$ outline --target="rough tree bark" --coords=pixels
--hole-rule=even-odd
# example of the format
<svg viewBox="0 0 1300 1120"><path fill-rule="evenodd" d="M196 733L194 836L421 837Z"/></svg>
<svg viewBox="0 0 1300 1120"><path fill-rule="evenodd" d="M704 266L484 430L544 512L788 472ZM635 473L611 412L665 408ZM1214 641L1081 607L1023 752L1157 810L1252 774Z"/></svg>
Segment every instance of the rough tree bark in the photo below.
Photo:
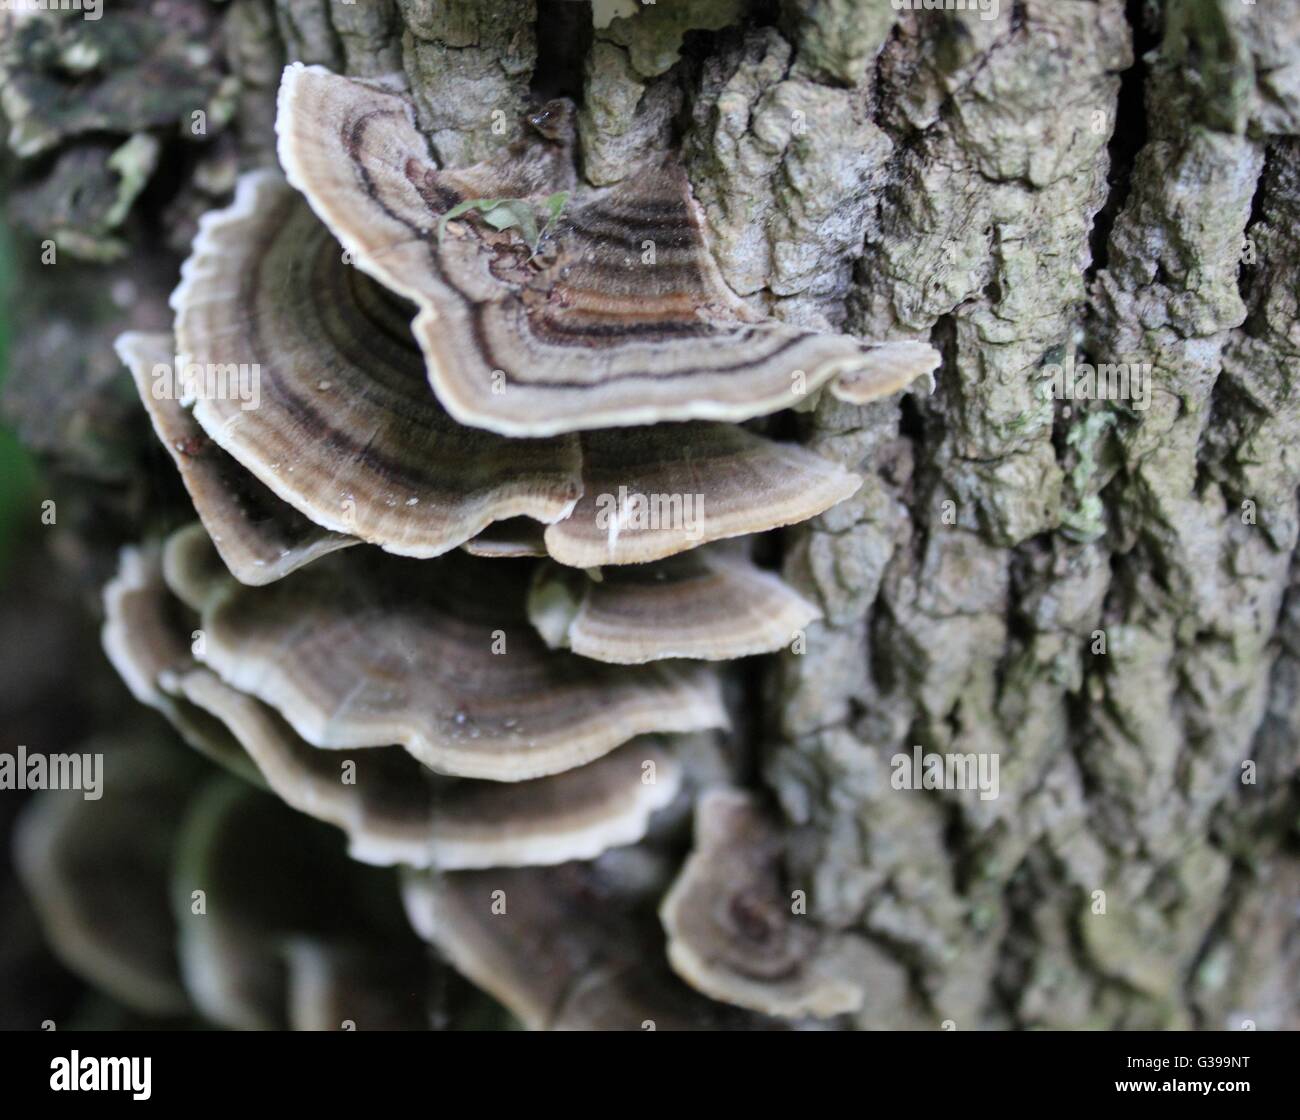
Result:
<svg viewBox="0 0 1300 1120"><path fill-rule="evenodd" d="M64 557L99 579L114 546L155 510L157 457L109 343L119 328L165 326L165 296L199 213L224 199L237 169L274 161L273 95L282 63L295 59L362 76L405 70L433 149L448 164L470 163L509 138L531 96L572 95L579 103L584 174L594 183L618 182L648 149L680 145L726 281L777 317L873 336L930 337L945 355L936 386L863 408L823 399L813 411L774 421L867 477L858 496L783 540L785 572L826 611L804 648L753 670L755 783L770 788L791 829L790 887L806 890L816 920L861 937L873 972L860 1028L1299 1027L1300 595L1294 590L1300 457L1300 0L1002 0L996 13L898 10L887 0L595 0L533 0L161 0L108 6L101 21L35 17L5 38L3 68L20 329L6 404L30 443L48 456L62 523L79 531ZM912 749L997 755L1001 795L894 789L892 758ZM1076 361L1151 363L1150 401L1057 401L1043 391L1044 365Z"/></svg>

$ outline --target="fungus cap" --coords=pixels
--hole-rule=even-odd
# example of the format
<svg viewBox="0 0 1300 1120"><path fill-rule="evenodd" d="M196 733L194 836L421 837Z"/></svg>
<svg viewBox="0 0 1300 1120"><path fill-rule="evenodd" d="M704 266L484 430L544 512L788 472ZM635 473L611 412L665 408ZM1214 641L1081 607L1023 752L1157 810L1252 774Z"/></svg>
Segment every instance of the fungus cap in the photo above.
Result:
<svg viewBox="0 0 1300 1120"><path fill-rule="evenodd" d="M128 332L116 338L115 350L130 372L156 434L175 463L197 513L227 568L241 582L258 585L268 583L324 554L355 543L355 538L324 529L277 496L209 438L177 396L167 390L177 361L172 335Z"/></svg>
<svg viewBox="0 0 1300 1120"><path fill-rule="evenodd" d="M318 526L413 558L437 556L473 538L496 520L525 516L547 523L566 515L581 491L579 449L575 437L516 442L455 423L433 398L400 301L345 262L339 245L277 172L262 169L242 175L230 207L205 214L171 302L176 315L176 381L203 431L273 493Z"/></svg>
<svg viewBox="0 0 1300 1120"><path fill-rule="evenodd" d="M791 406L834 376L872 371L874 353L849 336L809 331L757 315L726 286L709 251L703 217L677 158L654 156L612 189L588 189L579 184L562 106L548 116L561 121L469 168L442 171L431 161L409 97L381 83L352 79L294 62L282 74L276 123L280 161L288 177L364 270L419 309L413 325L437 397L459 421L514 436L542 436L578 430L692 419L743 420Z"/></svg>
<svg viewBox="0 0 1300 1120"><path fill-rule="evenodd" d="M651 740L638 740L580 768L557 775L515 783L437 779L399 748L365 750L346 762L352 767L350 781L341 780L339 756L307 745L272 708L227 686L208 669L196 669L179 678L176 686L185 698L223 721L244 746L272 789L288 806L342 829L348 838L350 856L368 864L455 869L544 865L593 858L610 847L637 842L645 833L653 813L671 802L681 788L681 769L670 750Z"/></svg>
<svg viewBox="0 0 1300 1120"><path fill-rule="evenodd" d="M613 851L593 863L569 863L553 867L406 875L402 893L410 922L422 938L434 944L463 975L495 997L530 1030L648 1030L725 1030L772 1029L774 1024L707 1000L683 984L662 962L662 937L638 885L626 875L628 861L657 863L656 855L642 847Z"/></svg>
<svg viewBox="0 0 1300 1120"><path fill-rule="evenodd" d="M919 377L934 374L941 364L941 354L928 344L916 341L897 341L871 344L869 351L873 359L870 365L840 374L830 385L830 393L839 400L853 404L864 404L896 393L906 388Z"/></svg>
<svg viewBox="0 0 1300 1120"><path fill-rule="evenodd" d="M757 567L746 555L716 545L650 564L606 568L598 581L582 573L545 564L537 569L528 599L529 618L547 643L599 661L632 665L667 658L726 660L779 650L820 615L820 611L776 576Z"/></svg>
<svg viewBox="0 0 1300 1120"><path fill-rule="evenodd" d="M640 734L698 731L727 725L718 679L707 667L668 663L635 668L598 665L568 653L549 650L528 624L524 606L527 579L515 561L486 562L455 553L434 561L417 562L349 550L333 554L267 588L248 588L230 579L213 591L202 612L203 660L230 685L271 705L313 746L340 749L400 744L432 770L457 776L510 782L540 777L590 762Z"/></svg>
<svg viewBox="0 0 1300 1120"><path fill-rule="evenodd" d="M564 565L585 568L659 560L709 542L761 532L809 519L854 494L862 479L838 464L794 444L778 443L731 424L700 422L583 433L583 493L569 515L544 529L547 554Z"/></svg>
<svg viewBox="0 0 1300 1120"><path fill-rule="evenodd" d="M728 789L708 791L697 802L695 847L661 905L660 916L669 939L667 953L673 969L692 986L715 999L773 1016L826 1018L858 1010L866 994L846 970L837 970L836 944L818 930L809 916L794 914L780 881L781 842L778 833L763 817L751 794Z"/></svg>
<svg viewBox="0 0 1300 1120"><path fill-rule="evenodd" d="M137 700L163 713L190 746L220 765L256 783L261 779L237 742L219 721L165 688L164 681L193 664L193 653L187 642L191 631L178 604L170 599L164 580L164 548L153 543L121 549L118 571L103 589L102 598L104 614L101 642L109 661ZM207 555L214 555L205 538Z"/></svg>

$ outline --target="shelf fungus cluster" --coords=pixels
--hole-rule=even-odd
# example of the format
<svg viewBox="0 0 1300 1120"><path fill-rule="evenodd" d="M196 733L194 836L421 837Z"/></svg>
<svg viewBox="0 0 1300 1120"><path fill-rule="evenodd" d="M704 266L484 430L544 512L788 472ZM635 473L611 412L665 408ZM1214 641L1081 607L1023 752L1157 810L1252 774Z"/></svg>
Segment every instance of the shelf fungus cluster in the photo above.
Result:
<svg viewBox="0 0 1300 1120"><path fill-rule="evenodd" d="M245 845L264 804L275 799L342 832L355 861L401 869L412 927L530 1027L768 1026L853 1011L864 994L827 965L836 950L780 901L779 835L748 797L731 790L699 799L696 848L672 888L672 834L693 794L713 781L691 747L729 726L718 662L779 650L819 616L816 607L753 559L750 536L813 517L853 494L861 480L839 464L741 425L823 391L858 404L896 392L938 365L930 346L814 332L759 315L723 283L682 166L659 155L615 187L591 188L577 176L571 106L553 102L531 115L528 136L474 167L441 170L430 158L409 98L391 82L354 80L296 64L285 70L278 102L279 167L245 173L228 208L205 215L172 300L172 333L122 335L117 350L190 496L199 521L125 553L105 596L104 648L137 698L161 711L194 747L232 772L189 845L221 878L220 836ZM258 926L294 928L291 917L257 911L181 939L182 970L203 975L203 1002L221 1022L263 1022L250 996L268 966L249 945ZM300 937L276 942L297 947L297 976L331 976L347 954ZM303 980L302 1001L334 998Z"/></svg>

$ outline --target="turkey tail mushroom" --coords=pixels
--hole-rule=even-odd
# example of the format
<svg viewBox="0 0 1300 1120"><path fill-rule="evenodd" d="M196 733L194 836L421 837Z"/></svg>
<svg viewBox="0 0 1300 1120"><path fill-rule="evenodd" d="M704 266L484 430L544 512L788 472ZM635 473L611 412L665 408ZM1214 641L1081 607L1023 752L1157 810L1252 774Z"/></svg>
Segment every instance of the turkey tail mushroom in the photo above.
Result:
<svg viewBox="0 0 1300 1120"><path fill-rule="evenodd" d="M690 813L682 788L701 786L689 743L658 739L728 727L718 662L778 650L821 616L818 608L727 541L811 519L855 494L863 479L839 463L737 426L737 422L811 402L821 388L854 405L899 392L940 364L930 345L805 330L758 314L727 287L712 257L705 223L679 159L657 154L612 188L589 188L576 178L570 108L557 103L526 138L472 168L441 170L431 161L408 98L391 87L293 63L283 72L276 125L283 168L242 175L230 207L205 215L172 299L175 335L126 333L116 346L201 518L160 546L129 550L105 592L104 648L136 697L166 714L193 744L279 797L221 777L188 812L172 885L185 985L203 1012L224 1025L328 1027L354 1006L372 1023L405 1025L413 1009L366 997L394 993L417 957L393 927L377 871L348 864L335 825L355 862L403 866L409 923L532 1029L774 1029L855 1011L865 999L846 941L790 910L779 879L784 840L747 793L714 789L697 803L695 847L673 884L661 843ZM223 905L199 922L186 909L194 891L218 891Z"/></svg>
<svg viewBox="0 0 1300 1120"><path fill-rule="evenodd" d="M482 561L456 554L424 563L373 555L351 562L349 550L328 557L267 588L247 588L230 579L212 594L202 613L204 661L229 684L274 706L304 739L318 747L342 749L400 744L432 770L456 776L511 782L544 776L588 763L640 734L698 731L728 724L717 678L705 668L668 663L638 668L603 666L547 648L528 623L524 608L527 580L506 561Z"/></svg>
<svg viewBox="0 0 1300 1120"><path fill-rule="evenodd" d="M732 424L691 423L583 433L583 493L569 514L544 529L547 554L562 564L583 568L659 560L713 541L748 535L807 520L853 495L861 485L861 477L795 444L777 443Z"/></svg>
<svg viewBox="0 0 1300 1120"><path fill-rule="evenodd" d="M528 600L529 619L548 644L599 661L631 665L667 658L727 660L773 651L787 644L811 622L821 617L820 611L773 574L759 569L746 556L713 546L650 564L606 568L598 581L583 573L550 565L538 566Z"/></svg>
<svg viewBox="0 0 1300 1120"><path fill-rule="evenodd" d="M213 376L212 390L193 397L192 416L207 435L275 494L317 525L406 556L434 557L471 539L496 520L524 515L548 523L567 514L580 492L580 452L575 437L514 442L455 423L431 396L401 302L345 262L339 245L277 172L262 170L241 177L231 207L205 215L173 298L178 367L202 371L247 371L236 393Z"/></svg>
<svg viewBox="0 0 1300 1120"><path fill-rule="evenodd" d="M282 500L211 440L173 390L177 362L172 335L126 332L114 343L118 356L131 373L156 434L173 459L196 512L229 570L242 582L257 585L269 583L324 554L357 543L354 538L325 529Z"/></svg>
<svg viewBox="0 0 1300 1120"><path fill-rule="evenodd" d="M396 299L344 262L340 248L300 198L272 171L244 175L231 207L205 216L173 300L178 355L171 357L166 336L127 334L118 343L160 437L177 463L199 514L240 582L261 585L359 539L400 555L428 558L460 546L478 555L515 556L537 552L536 521L546 527L541 546L561 563L585 567L657 560L708 541L758 532L812 518L857 491L859 476L796 445L780 444L726 423L684 423L529 439L507 439L453 422L429 391L418 354ZM639 504L692 505L669 516L637 517Z"/></svg>
<svg viewBox="0 0 1300 1120"><path fill-rule="evenodd" d="M681 982L663 963L662 938L646 901L659 880L656 854L642 847L616 851L592 863L569 863L554 867L407 875L402 885L408 918L419 935L436 946L463 975L495 997L530 1030L733 1030L782 1029L781 1025L707 1000ZM637 881L648 871L649 882Z"/></svg>
<svg viewBox="0 0 1300 1120"><path fill-rule="evenodd" d="M579 430L693 419L740 421L792 406L835 376L853 375L860 389L877 376L878 354L849 336L809 331L757 315L725 285L708 247L704 221L677 158L655 156L616 187L593 191L576 183L568 138L544 129L484 162L465 169L441 170L431 161L409 97L388 87L293 63L282 74L276 123L280 161L288 177L363 270L419 308L413 326L436 395L458 421L514 436L544 436Z"/></svg>
<svg viewBox="0 0 1300 1120"><path fill-rule="evenodd" d="M671 746L646 737L633 741L582 767L552 776L512 783L437 778L398 746L373 747L350 759L309 745L271 706L226 684L211 670L198 664L182 641L187 629L177 604L168 604L156 548L124 552L124 572L111 585L106 606L122 664L138 688L190 738L198 727L204 753L215 755L237 774L262 780L289 806L344 830L354 858L366 863L459 868L545 864L592 858L610 847L633 843L643 837L654 813L674 800L682 784L682 769ZM198 524L174 532L161 551L169 587L196 608L217 584L231 582Z"/></svg>
<svg viewBox="0 0 1300 1120"><path fill-rule="evenodd" d="M928 344L915 341L898 341L873 344L868 348L873 360L869 366L843 373L830 384L830 393L836 398L849 404L864 404L901 391L921 376L930 375L931 379L941 363L941 354Z"/></svg>
<svg viewBox="0 0 1300 1120"><path fill-rule="evenodd" d="M100 639L108 659L136 699L163 714L187 743L200 753L242 777L257 782L261 779L240 745L222 723L188 701L169 692L162 684L167 675L186 670L194 664L192 648L186 642L192 628L185 624L180 604L170 599L164 577L164 548L155 543L121 550L118 572L104 587L102 598L104 616ZM205 540L204 554L212 556L212 546Z"/></svg>
<svg viewBox="0 0 1300 1120"><path fill-rule="evenodd" d="M561 774L515 783L438 779L422 771L420 764L396 747L367 750L345 762L304 742L272 708L223 684L214 674L200 668L177 680L177 688L185 698L223 721L244 746L272 789L288 806L340 828L348 837L351 858L370 864L455 869L543 865L593 858L608 848L637 842L644 836L652 814L672 801L681 787L681 770L669 748L647 741L633 742L587 765ZM349 779L343 781L340 767L351 767Z"/></svg>
<svg viewBox="0 0 1300 1120"><path fill-rule="evenodd" d="M751 795L736 790L715 790L705 793L697 802L695 847L661 906L660 915L668 937L667 955L675 972L699 991L724 1002L772 1016L827 1018L857 1010L866 996L863 988L851 978L853 970L833 936L821 934L808 916L794 913L789 896L782 893L780 878L781 837L778 831L764 818Z"/></svg>

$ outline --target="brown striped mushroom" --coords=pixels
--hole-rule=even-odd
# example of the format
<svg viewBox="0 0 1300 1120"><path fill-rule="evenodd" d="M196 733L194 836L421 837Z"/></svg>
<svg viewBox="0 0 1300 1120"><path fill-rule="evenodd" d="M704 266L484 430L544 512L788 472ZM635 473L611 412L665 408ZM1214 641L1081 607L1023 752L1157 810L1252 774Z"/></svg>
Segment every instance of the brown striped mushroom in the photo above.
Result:
<svg viewBox="0 0 1300 1120"><path fill-rule="evenodd" d="M904 340L878 343L871 345L872 366L866 369L846 371L831 382L829 388L832 396L847 403L862 405L903 390L920 376L930 375L933 389L933 376L941 364L941 354L927 343Z"/></svg>
<svg viewBox="0 0 1300 1120"><path fill-rule="evenodd" d="M751 795L737 790L713 790L702 795L696 806L695 847L661 905L660 916L668 936L667 956L676 973L698 990L717 1000L773 1016L826 1018L858 1010L866 996L855 979L850 945L820 931L806 914L796 913L790 893L784 892L780 876L782 843L779 831L765 819Z"/></svg>
<svg viewBox="0 0 1300 1120"><path fill-rule="evenodd" d="M70 968L129 1007L149 1015L172 1016L185 1014L190 1007L180 975L168 900L168 871L171 849L198 766L192 757L157 742L135 736L128 742L90 742L82 749L102 752L105 760L99 800L89 800L69 791L41 791L24 807L14 829L14 863L56 955Z"/></svg>
<svg viewBox="0 0 1300 1120"><path fill-rule="evenodd" d="M774 651L789 643L821 612L772 573L761 570L745 554L714 545L651 564L606 568L598 581L582 573L545 564L536 570L527 606L532 624L552 648L567 648L582 656L609 663L636 664L667 658L726 660Z"/></svg>
<svg viewBox="0 0 1300 1120"><path fill-rule="evenodd" d="M174 531L164 540L161 551L161 574L166 590L197 616L211 595L228 580L230 574L221 562L220 554L202 522L193 522Z"/></svg>
<svg viewBox="0 0 1300 1120"><path fill-rule="evenodd" d="M581 434L576 501L568 503L566 515L549 526L519 515L489 522L460 545L472 555L506 558L549 554L563 564L580 567L646 562L667 557L710 541L757 533L807 519L852 495L860 485L859 476L797 445L777 443L730 424L690 423ZM322 556L356 542L356 538L328 531L278 497L211 441L179 402L152 396L151 370L170 367L168 336L131 334L119 338L118 350L133 374L159 435L173 455L199 515L231 572L243 583L261 586ZM345 477L355 464L313 444L307 469ZM272 427L281 422L263 405L249 413ZM333 521L304 498L302 506L311 516ZM364 372L356 371L355 391L364 392ZM509 459L520 444L530 448L534 441L510 441ZM395 539L385 539L385 548L400 553ZM406 515L393 515L394 526Z"/></svg>
<svg viewBox="0 0 1300 1120"><path fill-rule="evenodd" d="M123 572L111 583L105 606L111 628L130 657L117 659L173 723L211 757L221 745L222 761L234 772L264 783L291 807L344 830L352 857L366 863L459 868L544 864L591 858L611 847L633 843L644 837L652 815L672 802L682 786L682 769L671 747L648 737L631 742L583 767L549 777L505 784L435 777L399 747L372 747L347 758L308 745L272 707L227 685L213 671L196 663L182 639L189 625L166 602L167 589L158 574L157 549L125 551ZM216 583L229 581L200 525L174 532L163 550L162 568L173 593L197 609ZM165 655L152 658L132 651L153 641ZM132 608L123 611L124 586L133 584Z"/></svg>
<svg viewBox="0 0 1300 1120"><path fill-rule="evenodd" d="M861 485L861 477L795 444L776 443L732 424L699 422L583 433L583 494L567 517L546 527L544 537L548 554L561 564L582 568L646 562L662 559L709 542L757 533L809 519L854 494Z"/></svg>
<svg viewBox="0 0 1300 1120"><path fill-rule="evenodd" d="M249 781L261 781L256 768L224 725L196 706L162 688L161 681L167 674L184 670L193 665L193 655L189 643L192 627L186 624L178 603L170 600L163 576L162 549L156 545L123 548L117 572L105 587L102 596L104 618L100 639L107 657L136 700L162 713L193 749Z"/></svg>
<svg viewBox="0 0 1300 1120"><path fill-rule="evenodd" d="M240 581L254 585L271 582L323 554L356 543L355 538L326 530L278 497L209 438L179 398L168 390L177 361L172 335L126 332L115 341L118 356L130 372L159 439L171 455L197 513L227 567Z"/></svg>
<svg viewBox="0 0 1300 1120"><path fill-rule="evenodd" d="M888 395L899 388L900 353L886 346L884 355L848 336L813 332L760 316L736 296L721 278L706 241L705 225L677 158L656 156L612 189L585 188L576 178L568 103L552 103L532 118L533 135L472 168L441 170L431 161L409 97L379 82L356 80L294 62L283 72L277 112L278 152L285 173L363 270L417 306L413 328L437 396L456 420L512 436L545 436L578 430L693 419L743 420L793 406L835 376L850 375L858 398Z"/></svg>
<svg viewBox="0 0 1300 1120"><path fill-rule="evenodd" d="M405 875L402 888L408 917L417 934L432 944L469 980L496 998L529 1030L730 1030L781 1029L777 1023L705 1000L675 977L663 963L662 934L655 928L651 899L661 880L656 854L640 847L611 852L593 863L567 863L554 867ZM649 881L637 881L648 869Z"/></svg>
<svg viewBox="0 0 1300 1120"><path fill-rule="evenodd" d="M424 1024L423 954L404 924L390 873L367 868L346 858L335 832L288 810L272 797L227 777L209 782L189 805L179 836L171 882L172 907L185 986L200 1011L213 1022L235 1029L417 1029Z"/></svg>
<svg viewBox="0 0 1300 1120"><path fill-rule="evenodd" d="M690 811L680 792L690 757L653 737L727 727L720 680L707 664L779 649L819 616L818 609L727 541L812 518L855 493L862 479L837 463L737 426L737 422L808 402L822 387L851 404L891 395L938 366L938 354L921 341L866 342L764 318L722 282L682 165L658 154L614 187L595 189L577 179L570 105L554 102L533 117L528 137L475 167L442 171L431 162L408 98L388 85L292 64L282 76L277 124L282 167L241 176L231 206L205 216L173 297L174 335L123 335L117 348L202 520L156 547L128 551L106 594L105 648L137 697L164 712L197 747L277 795L222 777L188 815L173 887L186 985L203 1012L224 1025L332 1027L349 1007L382 1024L397 965L414 971L409 943L389 962L373 952L393 931L375 882L347 871L336 827L356 862L406 866L406 909L418 932L531 1028L557 1029L766 1029L780 1018L834 1017L862 1004L842 942L791 910L780 881L782 839L746 794L714 791L698 805L695 848L655 916L670 864L653 846ZM221 902L202 922L185 910L195 889ZM320 884L343 893L321 922ZM267 875L251 875L260 851L277 852ZM311 890L293 883L312 864Z"/></svg>
<svg viewBox="0 0 1300 1120"><path fill-rule="evenodd" d="M165 671L188 661L191 655L179 612L168 601L163 576L161 547L153 545L140 547L129 546L120 551L118 571L103 589L104 622L101 633L101 641L107 657L137 701L160 710L165 706L165 696L158 687L158 678Z"/></svg>
<svg viewBox="0 0 1300 1120"><path fill-rule="evenodd" d="M640 734L695 731L727 725L717 678L705 668L671 663L635 668L604 666L547 648L528 623L524 607L526 577L509 561L486 562L456 554L423 563L349 549L327 557L267 588L249 588L229 579L212 590L202 612L203 661L232 686L271 705L313 746L334 749L401 745L432 770L457 776L510 782L539 777L588 763Z"/></svg>
<svg viewBox="0 0 1300 1120"><path fill-rule="evenodd" d="M544 865L594 857L609 848L637 842L645 835L652 814L672 801L681 787L681 769L670 750L647 739L633 742L583 767L557 775L515 783L438 779L424 772L416 761L395 747L367 750L341 764L338 757L309 746L268 706L227 686L208 670L196 668L174 682L180 694L224 723L244 746L272 789L288 806L342 829L349 839L349 855L364 863L449 869Z"/></svg>
<svg viewBox="0 0 1300 1120"><path fill-rule="evenodd" d="M173 298L178 366L202 371L212 382L192 398L191 414L207 435L285 502L324 529L357 537L397 554L425 558L441 554L473 537L494 521L523 515L547 523L566 515L581 491L579 449L575 438L513 442L454 423L430 393L402 304L344 261L337 243L276 171L255 171L241 177L231 207L205 215ZM233 390L230 381L242 369L244 380Z"/></svg>
<svg viewBox="0 0 1300 1120"><path fill-rule="evenodd" d="M338 245L276 173L262 170L242 177L232 207L206 215L172 300L177 312L174 359L164 336L126 335L118 343L156 428L182 472L199 514L238 580L263 584L359 538L401 555L429 557L461 545L477 555L510 556L536 553L538 528L546 527L541 546L562 563L580 566L645 562L716 540L804 521L851 495L861 485L858 476L796 445L776 443L730 424L697 422L591 432L548 439L508 440L454 423L429 391L418 354L396 299L345 263ZM167 388L184 389L177 370L214 371L192 399L178 400Z"/></svg>

